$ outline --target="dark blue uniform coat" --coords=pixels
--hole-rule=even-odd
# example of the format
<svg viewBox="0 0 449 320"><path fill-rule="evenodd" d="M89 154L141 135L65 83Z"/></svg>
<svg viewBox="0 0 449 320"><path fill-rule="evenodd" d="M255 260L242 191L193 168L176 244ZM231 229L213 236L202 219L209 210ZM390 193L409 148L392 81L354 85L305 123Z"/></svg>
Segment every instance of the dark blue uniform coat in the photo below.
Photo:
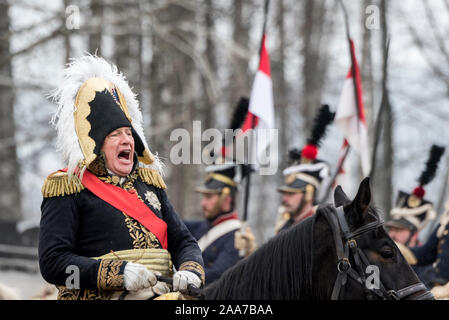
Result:
<svg viewBox="0 0 449 320"><path fill-rule="evenodd" d="M225 234L217 239L203 251L203 255L205 275L206 284L209 284L216 280L229 268L235 265L241 258L238 251L234 245L235 232L239 229L236 229ZM213 224L207 220L202 221L184 221L187 227L195 238L198 240L210 230L213 226Z"/></svg>
<svg viewBox="0 0 449 320"><path fill-rule="evenodd" d="M80 282L80 289L93 290L88 292L78 292L76 298L97 298L102 291L123 290L123 271L126 265L126 261L115 261L97 260L91 259L111 252L130 249L153 248L162 248L156 237L138 222L99 198L86 188L80 192L68 195L44 198L41 207L42 214L40 226L39 257L40 270L44 279L58 286L65 286L68 277L67 268L73 266L79 268ZM166 222L168 247L174 265L178 270L183 263L203 266L202 255L197 243L171 205L164 190L142 181L138 175L134 174L125 185L127 190L132 189L136 190L141 199L158 217ZM153 195L151 205L147 197L148 192L153 193L157 199Z"/></svg>
<svg viewBox="0 0 449 320"><path fill-rule="evenodd" d="M418 262L416 266L413 267L420 279L430 288L437 284L449 282L449 224L445 226L442 236L438 239L437 232L440 227L440 223L431 234L431 235L423 246L411 248L416 257Z"/></svg>

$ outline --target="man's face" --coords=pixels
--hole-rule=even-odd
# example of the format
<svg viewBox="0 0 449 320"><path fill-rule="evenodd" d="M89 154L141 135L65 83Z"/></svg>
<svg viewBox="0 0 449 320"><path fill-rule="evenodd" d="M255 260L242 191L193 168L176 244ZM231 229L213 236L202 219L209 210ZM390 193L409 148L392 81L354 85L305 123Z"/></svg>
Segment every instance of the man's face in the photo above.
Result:
<svg viewBox="0 0 449 320"><path fill-rule="evenodd" d="M411 232L409 229L401 228L390 227L389 230L389 236L396 242L398 242L405 245L411 234Z"/></svg>
<svg viewBox="0 0 449 320"><path fill-rule="evenodd" d="M232 195L227 195L222 201L222 203L217 206L217 204L220 199L221 195L218 193L202 193L201 206L206 219L213 219L218 213L223 212L229 212L232 208Z"/></svg>
<svg viewBox="0 0 449 320"><path fill-rule="evenodd" d="M119 176L127 176L131 171L133 166L134 146L134 141L130 127L121 127L111 132L105 139L103 146L101 150L104 152L106 159L106 164L107 168L115 174Z"/></svg>
<svg viewBox="0 0 449 320"><path fill-rule="evenodd" d="M287 212L292 213L292 214L297 212L304 196L304 192L283 192L282 195L282 204Z"/></svg>
<svg viewBox="0 0 449 320"><path fill-rule="evenodd" d="M213 218L216 213L215 211L214 213L214 209L219 199L219 194L217 193L211 193L213 194L207 193L202 193L201 207L206 218L209 219Z"/></svg>

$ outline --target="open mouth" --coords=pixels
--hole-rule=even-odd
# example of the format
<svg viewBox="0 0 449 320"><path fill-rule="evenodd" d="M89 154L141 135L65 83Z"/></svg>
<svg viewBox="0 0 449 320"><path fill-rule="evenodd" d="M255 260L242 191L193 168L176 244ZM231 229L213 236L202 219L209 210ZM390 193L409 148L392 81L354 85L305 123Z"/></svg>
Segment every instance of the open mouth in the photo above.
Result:
<svg viewBox="0 0 449 320"><path fill-rule="evenodd" d="M123 150L125 151L121 151L118 155L118 158L121 160L129 161L131 156L131 154L130 150Z"/></svg>

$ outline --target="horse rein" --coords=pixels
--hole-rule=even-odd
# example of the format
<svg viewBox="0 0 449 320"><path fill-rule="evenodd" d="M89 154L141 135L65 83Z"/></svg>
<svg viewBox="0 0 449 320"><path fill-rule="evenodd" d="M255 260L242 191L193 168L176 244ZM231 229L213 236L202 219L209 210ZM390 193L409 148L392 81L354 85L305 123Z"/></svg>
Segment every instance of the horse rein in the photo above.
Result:
<svg viewBox="0 0 449 320"><path fill-rule="evenodd" d="M348 225L342 206L336 208L336 214L325 210L325 216L331 227L336 248L337 260L337 268L338 274L332 291L331 300L338 300L346 285L348 276L364 287L365 293L367 299L374 299L374 295L381 299L388 300L400 300L405 299L420 291L426 291L412 300L427 300L434 299L433 295L422 282L397 290L386 290L379 278L379 288L369 289L366 285L366 280L365 273L366 267L370 265L369 261L363 251L358 247L356 238L365 233L376 229L383 226L384 222L382 219L378 219L363 226L351 232ZM351 252L355 266L351 265L349 258Z"/></svg>

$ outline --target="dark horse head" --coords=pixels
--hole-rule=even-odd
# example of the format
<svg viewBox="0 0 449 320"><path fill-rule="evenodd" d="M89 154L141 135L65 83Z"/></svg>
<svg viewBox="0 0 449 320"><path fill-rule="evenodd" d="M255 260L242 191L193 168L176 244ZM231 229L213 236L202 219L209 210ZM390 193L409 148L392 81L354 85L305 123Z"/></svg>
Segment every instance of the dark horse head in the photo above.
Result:
<svg viewBox="0 0 449 320"><path fill-rule="evenodd" d="M274 300L301 299L414 299L433 298L420 281L382 226L382 221L375 209L371 205L371 193L368 179L364 179L360 185L357 195L353 201L349 200L341 188L337 187L334 195L336 207L331 205L321 206L315 215L305 220L301 223L275 236L251 255L224 273L222 277L203 290L204 299L224 299L237 300L241 299Z"/></svg>

